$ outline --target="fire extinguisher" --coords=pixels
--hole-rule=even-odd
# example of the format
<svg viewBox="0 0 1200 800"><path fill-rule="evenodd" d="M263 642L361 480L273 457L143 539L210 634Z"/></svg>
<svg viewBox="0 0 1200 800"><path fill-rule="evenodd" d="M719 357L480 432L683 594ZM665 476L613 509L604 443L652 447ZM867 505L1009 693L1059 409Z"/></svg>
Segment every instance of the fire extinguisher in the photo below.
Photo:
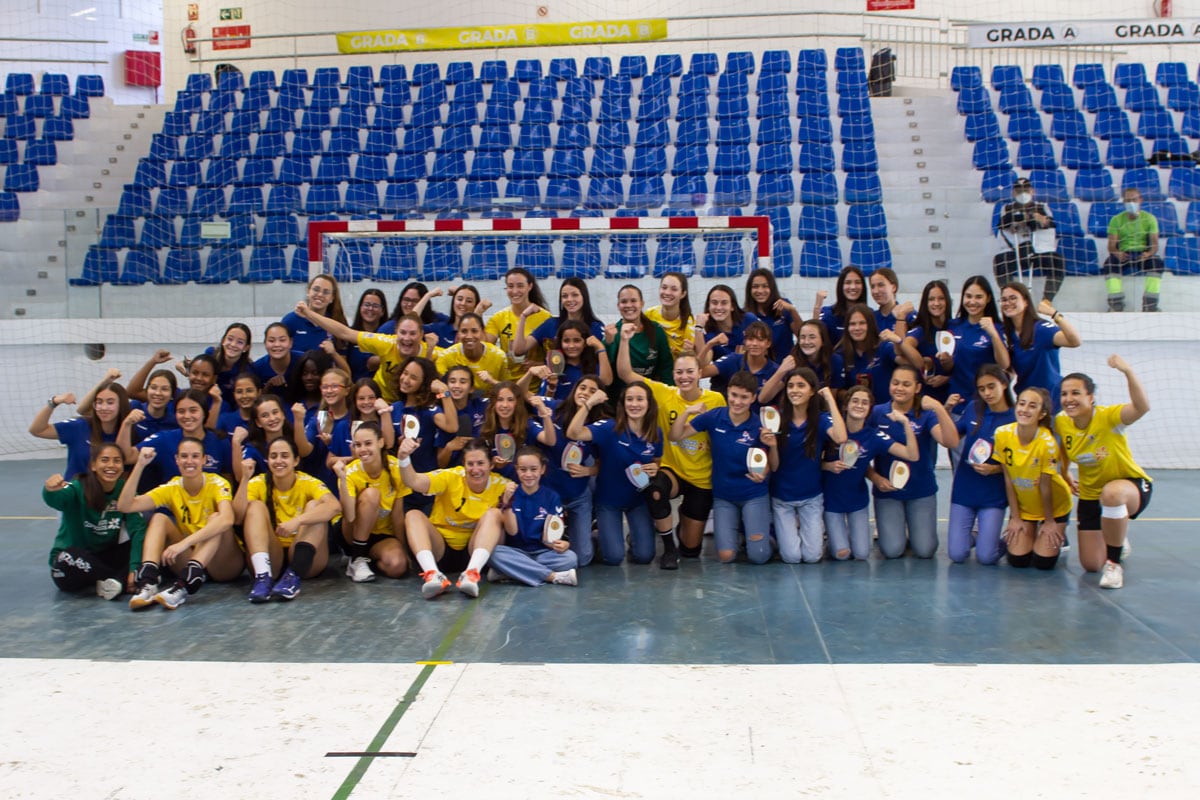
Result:
<svg viewBox="0 0 1200 800"><path fill-rule="evenodd" d="M184 54L196 54L196 46L195 42L196 36L196 32L193 25L189 24L181 33L181 38Z"/></svg>
<svg viewBox="0 0 1200 800"><path fill-rule="evenodd" d="M1156 12L1159 17L1168 18L1172 16L1171 0L1156 0L1155 7L1156 5Z"/></svg>

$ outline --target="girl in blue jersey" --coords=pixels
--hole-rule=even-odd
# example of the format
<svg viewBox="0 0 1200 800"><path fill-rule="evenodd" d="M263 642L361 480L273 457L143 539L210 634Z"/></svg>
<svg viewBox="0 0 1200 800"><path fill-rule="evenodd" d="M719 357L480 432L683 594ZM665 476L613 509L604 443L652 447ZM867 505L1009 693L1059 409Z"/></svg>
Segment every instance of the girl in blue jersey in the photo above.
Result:
<svg viewBox="0 0 1200 800"><path fill-rule="evenodd" d="M892 330L878 331L875 314L865 305L859 303L847 311L845 333L837 344L831 360L831 373L833 388L844 390L856 385L865 385L872 390L873 396L883 396L896 362L895 342L899 339Z"/></svg>
<svg viewBox="0 0 1200 800"><path fill-rule="evenodd" d="M1082 340L1077 330L1048 300L1043 299L1035 312L1031 295L1027 287L1019 282L1012 282L1001 288L1000 306L1004 321L1004 331L1011 360L1011 367L1016 376L1015 390L1019 393L1029 387L1045 388L1053 400L1053 414L1060 409L1059 387L1061 376L1059 349L1080 347ZM1050 317L1049 321L1039 320L1038 314Z"/></svg>
<svg viewBox="0 0 1200 800"><path fill-rule="evenodd" d="M517 383L526 389L532 380L540 381L534 393L560 402L571 395L575 384L583 375L597 375L605 387L612 383L613 373L609 355L602 341L592 335L581 321L569 320L561 324L553 346L562 354L564 360L563 373L557 376L546 364L531 365Z"/></svg>
<svg viewBox="0 0 1200 800"><path fill-rule="evenodd" d="M874 312L878 329L881 333L886 330L894 331L900 337L904 337L913 307L910 301L898 305L896 297L899 287L897 275L891 268L883 267L872 272L868 281L870 293L877 306Z"/></svg>
<svg viewBox="0 0 1200 800"><path fill-rule="evenodd" d="M744 529L746 553L751 563L765 564L773 554L770 540L771 510L768 481L771 463L778 464L776 437L762 426L758 415L751 412L758 390L757 381L751 373L741 370L730 378L726 394L727 406L710 410L704 403L692 404L672 422L669 436L675 443L699 433L708 433L712 458L712 477L714 540L718 558L723 563L732 563L738 552L737 532ZM759 456L759 468L751 468L749 459L753 455Z"/></svg>
<svg viewBox="0 0 1200 800"><path fill-rule="evenodd" d="M384 449L391 451L395 445L395 435L391 417L391 405L382 399L374 380L370 378L364 378L357 381L352 385L347 402L348 412L346 417L336 422L330 436L328 466L333 470L335 462L346 464L353 460L354 455L352 438L355 430L364 422L373 422L379 425L384 439Z"/></svg>
<svg viewBox="0 0 1200 800"><path fill-rule="evenodd" d="M1014 421L1014 397L1005 371L995 364L986 364L980 368L976 381L977 392L958 419L957 428L961 438L961 457L954 472L947 540L947 554L954 563L963 563L974 545L979 564L995 565L1003 554L1002 536L1005 510L1008 504L1001 466L990 458L996 429ZM947 402L948 410L968 402L956 395L951 395ZM978 537L972 543L972 529L977 525Z"/></svg>
<svg viewBox="0 0 1200 800"><path fill-rule="evenodd" d="M937 339L941 333L948 331L952 315L952 303L949 289L944 281L934 280L926 284L913 322L900 345L900 353L909 363L920 367L923 377L923 393L944 403L949 396L950 371L953 365L953 355L939 351Z"/></svg>
<svg viewBox="0 0 1200 800"><path fill-rule="evenodd" d="M802 322L797 337L797 343L791 352L783 358L774 374L760 389L759 403L776 403L780 395L786 378L795 370L804 368L811 370L815 374L818 388L832 386L832 347L828 339L828 331L820 321L815 319Z"/></svg>
<svg viewBox="0 0 1200 800"><path fill-rule="evenodd" d="M844 334L845 320L851 306L866 303L867 281L862 271L858 266L850 265L843 268L838 276L835 291L835 303L827 306L822 305L827 297L827 292L821 290L816 293L813 316L825 326L830 342L838 342Z"/></svg>
<svg viewBox="0 0 1200 800"><path fill-rule="evenodd" d="M292 405L290 416L279 396L264 393L254 405L251 421L247 428L237 428L231 436L234 455L241 453L240 457L233 460L235 482L241 482L240 470L242 459L249 458L256 462L256 471L261 472L267 468L265 457L270 443L278 438L285 437L291 439L296 445L298 454L304 462L315 450L304 434L305 416L303 405L299 404Z"/></svg>
<svg viewBox="0 0 1200 800"><path fill-rule="evenodd" d="M420 444L411 454L413 465L418 472L431 472L438 468L436 438L439 433L452 436L457 435L459 418L447 385L437 378L437 371L433 362L426 358L412 357L405 361L398 378L397 387L401 399L392 405L390 417L393 425L393 440L398 442L403 438L417 438ZM404 511L418 509L428 513L433 503L433 497L415 493L405 496ZM405 430L410 419L415 420L417 426L415 435Z"/></svg>
<svg viewBox="0 0 1200 800"><path fill-rule="evenodd" d="M342 325L346 323L338 282L332 275L322 274L314 277L308 282L306 297L309 309L316 314L334 320ZM292 340L292 347L302 352L320 348L321 343L329 337L328 333L316 323L299 315L294 310L282 317L281 323L287 330Z"/></svg>
<svg viewBox="0 0 1200 800"><path fill-rule="evenodd" d="M576 382L571 395L556 405L551 420L556 429L555 445L545 449L548 461L544 483L564 498L567 532L571 551L576 555L578 567L588 566L594 558L592 535L593 503L592 478L599 472L593 443L569 438L565 432L576 413L592 394L602 390L601 380L596 375L585 375ZM586 414L585 422L588 426L602 417L602 410L595 408ZM578 458L564 457L573 452Z"/></svg>
<svg viewBox="0 0 1200 800"><path fill-rule="evenodd" d="M740 371L750 372L755 378L757 384L760 390L777 371L778 365L769 356L772 345L770 328L761 321L757 320L746 326L742 340L742 352L734 352L721 357L714 363L707 363L708 354L703 354L701 362L701 377L710 377L710 389L723 393L733 374ZM756 403L760 399L756 390Z"/></svg>
<svg viewBox="0 0 1200 800"><path fill-rule="evenodd" d="M510 480L516 480L515 466L511 460L503 458L499 451L497 440L500 435L509 435L514 441L517 449L527 444L553 448L557 438L557 433L551 419L552 411L539 396L528 397L513 381L502 381L494 386L490 393L484 421L480 436L492 449L492 470ZM535 410L537 417L531 416L529 412L530 405Z"/></svg>
<svg viewBox="0 0 1200 800"><path fill-rule="evenodd" d="M531 332L526 329L528 319L542 311L541 307L532 303L524 308L518 321L512 344L512 351L515 356L521 357L540 344L551 341L555 338L562 323L569 319L582 321L591 335L602 341L605 336L604 326L596 316L592 308L589 291L586 281L573 277L564 280L559 289L559 316L547 319Z"/></svg>
<svg viewBox="0 0 1200 800"><path fill-rule="evenodd" d="M567 438L593 443L600 458L600 471L596 480L596 512L601 560L607 565L619 565L624 561L626 547L622 516L629 529L631 560L639 564L649 563L656 553L655 534L649 511L641 491L657 473L663 450L662 434L657 424L658 412L652 392L644 382L636 381L625 386L617 403L615 419L604 419L588 424L587 419L592 410L607 402L608 398L604 391L596 391L579 407L566 432Z"/></svg>
<svg viewBox="0 0 1200 800"><path fill-rule="evenodd" d="M233 393L234 382L239 374L251 368L250 354L252 334L248 326L240 322L234 322L227 327L218 346L206 348L205 353L214 357L217 362L217 384L222 394L223 411L230 411L236 408Z"/></svg>
<svg viewBox="0 0 1200 800"><path fill-rule="evenodd" d="M154 434L138 444L136 449L153 448L157 454L144 471L147 482L142 489L167 482L179 474L175 457L176 450L183 439L190 438L203 442L205 455L202 471L218 474L227 478L233 474L231 443L225 435L206 429L204 423L211 405L220 402L215 397L195 390L187 390L176 402L176 417L179 427ZM136 451L131 447L126 449L127 461L132 463L136 458Z"/></svg>
<svg viewBox="0 0 1200 800"><path fill-rule="evenodd" d="M39 409L29 427L29 434L39 438L56 440L67 447L67 462L64 474L69 480L87 471L92 447L107 442L117 442L120 434L126 443L132 434L133 422L128 420L130 409L129 398L123 386L107 375L83 399L90 407L90 413L54 423L49 421L54 409L61 405L75 404L74 393L55 394Z"/></svg>
<svg viewBox="0 0 1200 800"><path fill-rule="evenodd" d="M265 391L282 396L290 394L299 380L298 371L300 360L304 352L294 349L292 335L283 323L273 323L266 328L264 336L264 345L267 353L255 361L252 368L261 381Z"/></svg>
<svg viewBox="0 0 1200 800"><path fill-rule="evenodd" d="M540 484L546 470L546 455L536 447L526 446L519 450L515 459L518 485L501 517L506 539L493 549L489 564L498 577L507 577L529 586L538 586L544 583L573 586L578 585L576 569L579 561L566 540L544 542L544 529L548 517L562 517L563 507L559 495L552 489ZM491 571L488 580L494 579Z"/></svg>
<svg viewBox="0 0 1200 800"><path fill-rule="evenodd" d="M381 324L377 332L388 335L395 335L399 322L406 314L416 313L422 327L439 320L444 321L449 318L436 311L427 303L417 312L417 305L430 291L423 282L415 281L409 283L404 286L388 320Z"/></svg>
<svg viewBox="0 0 1200 800"><path fill-rule="evenodd" d="M781 423L774 450L770 487L775 536L781 559L786 563L814 563L821 560L824 550L824 506L822 490L822 454L830 442L839 445L846 441L847 430L830 387L820 387L813 371L803 367L786 376L784 401L780 409Z"/></svg>
<svg viewBox="0 0 1200 800"><path fill-rule="evenodd" d="M890 479L898 480L905 467L892 468L899 460L887 452L878 455L868 475L874 486L875 514L880 550L886 559L902 557L909 545L917 558L932 558L938 547L935 464L936 454L935 442L951 449L958 444L958 433L953 420L940 402L920 394L920 373L911 365L899 365L893 372L890 388L891 402L876 406L867 424L882 428L895 440L905 436L902 425L891 416L894 411L907 415L918 442L920 453L916 461L903 460L909 476L905 485L898 487Z"/></svg>
<svg viewBox="0 0 1200 800"><path fill-rule="evenodd" d="M231 434L238 427L248 427L254 405L262 393L262 385L257 375L249 370L239 375L234 381L233 392L235 410L220 413L216 429Z"/></svg>
<svg viewBox="0 0 1200 800"><path fill-rule="evenodd" d="M458 420L458 431L452 436L440 431L435 438L438 452L438 468L444 468L462 466L462 449L472 440L480 435L486 414L488 403L487 398L473 394L474 376L470 369L464 365L456 365L447 370L443 375L443 379L454 403L455 410Z"/></svg>
<svg viewBox="0 0 1200 800"><path fill-rule="evenodd" d="M320 349L306 351L301 357L297 369L298 378L291 394L284 397L287 402L302 404L308 414L315 412L321 404L321 393L320 389L321 377L326 371L335 367L335 360L326 352ZM342 370L349 371L343 365Z"/></svg>
<svg viewBox="0 0 1200 800"><path fill-rule="evenodd" d="M863 385L848 389L842 401L848 440L832 457L824 462L822 480L825 526L831 553L835 560L857 559L864 560L870 556L869 495L865 479L873 459L885 452L896 458L914 461L920 456L918 444L908 417L894 410L888 416L903 430L905 443L900 444L879 427L865 424L873 409L873 398L869 389Z"/></svg>
<svg viewBox="0 0 1200 800"><path fill-rule="evenodd" d="M438 347L450 349L456 342L459 323L463 317L469 314L482 315L492 305L490 300L482 300L478 289L470 284L462 284L451 291L451 312L449 316L439 315L443 319L424 325L425 332L435 334L438 338ZM435 298L443 295L443 289L437 288L425 295L414 309L414 313L419 313Z"/></svg>
<svg viewBox="0 0 1200 800"><path fill-rule="evenodd" d="M743 342L744 333L748 325L757 320L756 316L743 310L739 305L733 290L728 285L718 284L711 288L706 297L704 312L697 316L694 345L697 356L703 363L706 356L714 362L727 355L739 352Z"/></svg>
<svg viewBox="0 0 1200 800"><path fill-rule="evenodd" d="M338 423L349 420L348 396L352 385L350 375L342 369L335 368L327 371L321 376L320 387L321 401L316 413L306 416L305 435L314 448L308 459L310 465L318 469L310 474L331 488L337 485L336 475L332 471L332 463L336 458L330 451L334 430Z"/></svg>
<svg viewBox="0 0 1200 800"><path fill-rule="evenodd" d="M948 328L954 333L955 342L950 373L949 392L964 397L971 397L975 390L974 381L980 367L992 362L1007 370L1010 364L1009 354L1002 335L997 327L999 314L991 286L986 277L977 275L967 279L962 288L958 312Z"/></svg>
<svg viewBox="0 0 1200 800"><path fill-rule="evenodd" d="M743 308L768 326L771 332L772 347L769 355L772 360L778 362L791 352L794 346L796 337L803 319L792 303L781 296L774 274L770 269L760 267L752 270L747 279Z"/></svg>
<svg viewBox="0 0 1200 800"><path fill-rule="evenodd" d="M161 430L177 427L174 416L174 400L179 393L178 381L174 372L169 369L156 367L171 360L171 354L164 348L155 352L130 379L129 390L131 410L140 410L144 416L135 426L132 435L134 445L148 436ZM81 405L79 410L82 415L88 412Z"/></svg>
<svg viewBox="0 0 1200 800"><path fill-rule="evenodd" d="M349 326L352 330L370 333L379 333L384 322L387 309L386 297L380 289L371 288L363 291L360 296L353 320ZM372 376L378 367L379 357L361 350L353 342L346 345L345 355L353 381Z"/></svg>

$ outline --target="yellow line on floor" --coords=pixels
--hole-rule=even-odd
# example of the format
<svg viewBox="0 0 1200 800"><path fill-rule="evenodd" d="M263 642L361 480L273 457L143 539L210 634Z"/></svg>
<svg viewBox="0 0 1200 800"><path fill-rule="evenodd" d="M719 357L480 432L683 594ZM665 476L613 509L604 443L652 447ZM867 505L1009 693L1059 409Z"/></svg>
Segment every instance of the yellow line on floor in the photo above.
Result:
<svg viewBox="0 0 1200 800"><path fill-rule="evenodd" d="M60 519L56 516L0 516L0 522L5 521L31 521L54 520Z"/></svg>

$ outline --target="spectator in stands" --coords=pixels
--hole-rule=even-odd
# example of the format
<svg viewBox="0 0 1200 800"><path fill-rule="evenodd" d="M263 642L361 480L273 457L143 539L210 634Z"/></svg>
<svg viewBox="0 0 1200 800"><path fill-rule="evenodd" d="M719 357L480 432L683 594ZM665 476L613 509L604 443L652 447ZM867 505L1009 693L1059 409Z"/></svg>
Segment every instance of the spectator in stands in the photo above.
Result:
<svg viewBox="0 0 1200 800"><path fill-rule="evenodd" d="M1042 295L1045 300L1052 301L1061 285L1064 273L1064 263L1061 255L1056 252L1056 225L1051 212L1045 204L1035 201L1033 188L1028 178L1021 177L1015 182L1013 188L1013 201L1003 207L996 235L1008 248L993 258L993 269L998 285L1003 286L1021 278L1022 272L1031 275L1035 270L1046 277Z"/></svg>
<svg viewBox="0 0 1200 800"><path fill-rule="evenodd" d="M1144 274L1146 278L1143 296L1142 311L1158 312L1159 291L1164 264L1158 253L1158 221L1153 215L1140 209L1141 195L1137 189L1131 188L1123 192L1124 210L1110 221L1108 228L1108 257L1105 263L1105 271L1109 310L1119 312L1126 308L1121 276L1132 274Z"/></svg>

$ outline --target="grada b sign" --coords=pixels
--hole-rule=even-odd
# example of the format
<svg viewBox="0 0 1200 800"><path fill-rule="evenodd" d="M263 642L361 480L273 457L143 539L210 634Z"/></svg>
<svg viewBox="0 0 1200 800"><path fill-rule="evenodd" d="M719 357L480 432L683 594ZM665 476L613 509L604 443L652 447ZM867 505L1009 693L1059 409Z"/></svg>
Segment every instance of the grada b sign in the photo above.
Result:
<svg viewBox="0 0 1200 800"><path fill-rule="evenodd" d="M967 46L973 48L1031 47L1115 44L1157 44L1200 43L1200 19L1174 19L1149 18L1145 19L1097 21L1059 21L1008 23L981 23L968 25Z"/></svg>

